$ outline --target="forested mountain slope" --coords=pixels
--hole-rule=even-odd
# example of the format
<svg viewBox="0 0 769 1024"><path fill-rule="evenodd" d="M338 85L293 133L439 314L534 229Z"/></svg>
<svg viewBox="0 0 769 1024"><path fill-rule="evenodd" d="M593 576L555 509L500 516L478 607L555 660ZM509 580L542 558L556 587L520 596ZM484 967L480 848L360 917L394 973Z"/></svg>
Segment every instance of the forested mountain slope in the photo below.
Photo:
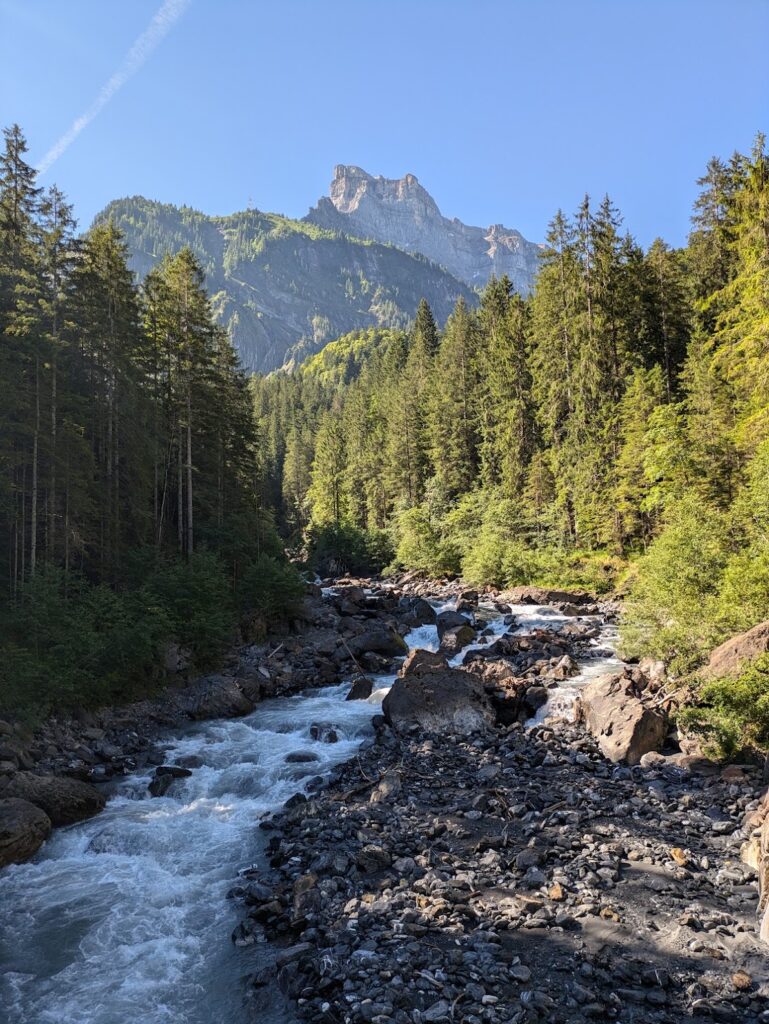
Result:
<svg viewBox="0 0 769 1024"><path fill-rule="evenodd" d="M255 390L269 490L289 530L356 569L392 564L437 573L460 573L471 582L504 585L534 582L609 590L621 582L626 594L623 633L626 653L660 657L678 674L696 669L714 644L769 617L769 160L762 135L750 153L710 162L701 180L688 247L673 251L659 238L646 252L625 232L609 199L595 206L586 198L571 218L559 212L550 225L541 269L531 298L521 298L506 278L489 282L476 311L460 300L441 333L425 302L410 333L341 339L313 358L301 372L258 381ZM746 727L769 749L769 716L756 701L769 685L769 654L755 676L730 688L707 692L703 722L716 724L721 744L739 747Z"/></svg>
<svg viewBox="0 0 769 1024"><path fill-rule="evenodd" d="M477 300L469 287L424 257L382 244L352 238L313 224L251 209L225 217L209 217L194 210L135 197L115 201L97 216L96 223L113 222L123 234L129 251L129 266L142 280L164 255L188 245L202 265L216 320L228 329L244 367L265 372L281 366L285 361L317 351L324 343L351 330L378 327L404 328L413 320L420 297L426 297L440 319L445 319L459 296L472 305Z"/></svg>

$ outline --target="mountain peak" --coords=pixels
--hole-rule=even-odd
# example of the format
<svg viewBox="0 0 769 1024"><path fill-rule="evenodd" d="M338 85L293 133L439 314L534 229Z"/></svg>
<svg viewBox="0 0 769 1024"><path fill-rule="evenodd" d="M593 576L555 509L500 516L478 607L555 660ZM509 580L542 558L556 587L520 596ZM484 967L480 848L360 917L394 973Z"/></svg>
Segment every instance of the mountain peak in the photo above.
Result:
<svg viewBox="0 0 769 1024"><path fill-rule="evenodd" d="M451 220L443 216L436 202L414 174L408 173L397 179L374 176L358 166L341 164L335 166L328 197L322 197L305 220L351 236L387 243L410 252L419 253L445 267L455 276L471 286L483 286L492 275L509 277L517 289L525 293L531 289L538 266L540 247L526 240L517 230L494 224L487 228L470 226L455 218Z"/></svg>

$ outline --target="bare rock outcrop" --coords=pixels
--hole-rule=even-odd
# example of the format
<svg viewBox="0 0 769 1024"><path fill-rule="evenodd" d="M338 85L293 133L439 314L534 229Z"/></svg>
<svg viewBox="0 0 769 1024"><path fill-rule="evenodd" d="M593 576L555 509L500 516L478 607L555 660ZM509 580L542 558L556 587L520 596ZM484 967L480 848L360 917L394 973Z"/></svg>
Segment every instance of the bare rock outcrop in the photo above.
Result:
<svg viewBox="0 0 769 1024"><path fill-rule="evenodd" d="M510 277L517 291L530 292L539 264L540 246L527 240L516 230L496 224L486 228L467 225L455 218L449 219L442 215L434 199L412 173L396 180L372 175L356 166L337 165L328 197L322 197L306 218L310 222L353 236L390 244L411 253L419 253L450 271L455 277L471 286L484 285L492 275Z"/></svg>

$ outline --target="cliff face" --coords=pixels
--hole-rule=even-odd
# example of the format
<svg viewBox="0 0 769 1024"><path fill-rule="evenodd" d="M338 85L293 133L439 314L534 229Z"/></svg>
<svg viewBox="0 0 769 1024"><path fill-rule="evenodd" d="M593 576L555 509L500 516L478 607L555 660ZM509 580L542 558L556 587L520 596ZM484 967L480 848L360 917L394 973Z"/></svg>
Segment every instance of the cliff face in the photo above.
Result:
<svg viewBox="0 0 769 1024"><path fill-rule="evenodd" d="M469 226L456 219L449 219L443 216L434 200L413 174L408 174L398 180L375 177L355 166L337 165L328 196L321 199L304 220L321 227L390 244L409 252L420 253L444 267L453 275L472 287L483 286L490 276L507 274L517 289L527 293L531 289L538 266L540 246L527 240L517 231L498 224L485 228Z"/></svg>
<svg viewBox="0 0 769 1024"><path fill-rule="evenodd" d="M131 267L141 279L165 254L189 245L202 262L213 307L221 323L228 327L245 368L267 373L290 359L300 359L319 350L329 341L351 331L375 327L408 327L423 296L427 299L439 323L445 321L460 296L473 305L477 298L464 283L423 257L389 246L347 237L308 223L250 209L227 217L208 217L197 211L135 197L112 202L96 219L113 219L126 237Z"/></svg>

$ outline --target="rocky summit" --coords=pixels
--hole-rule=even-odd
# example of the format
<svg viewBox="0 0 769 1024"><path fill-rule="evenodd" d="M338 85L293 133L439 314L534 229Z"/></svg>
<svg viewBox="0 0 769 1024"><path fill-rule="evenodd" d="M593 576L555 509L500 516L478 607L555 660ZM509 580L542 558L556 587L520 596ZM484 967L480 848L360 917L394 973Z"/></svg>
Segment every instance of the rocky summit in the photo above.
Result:
<svg viewBox="0 0 769 1024"><path fill-rule="evenodd" d="M434 199L412 173L396 180L373 176L357 166L336 165L328 197L322 197L306 219L312 223L353 236L391 244L408 252L420 253L444 267L453 275L471 286L483 286L492 275L509 277L517 290L526 293L531 289L538 268L541 246L525 239L519 231L496 224L486 228L470 226L456 218L450 219L442 215Z"/></svg>

